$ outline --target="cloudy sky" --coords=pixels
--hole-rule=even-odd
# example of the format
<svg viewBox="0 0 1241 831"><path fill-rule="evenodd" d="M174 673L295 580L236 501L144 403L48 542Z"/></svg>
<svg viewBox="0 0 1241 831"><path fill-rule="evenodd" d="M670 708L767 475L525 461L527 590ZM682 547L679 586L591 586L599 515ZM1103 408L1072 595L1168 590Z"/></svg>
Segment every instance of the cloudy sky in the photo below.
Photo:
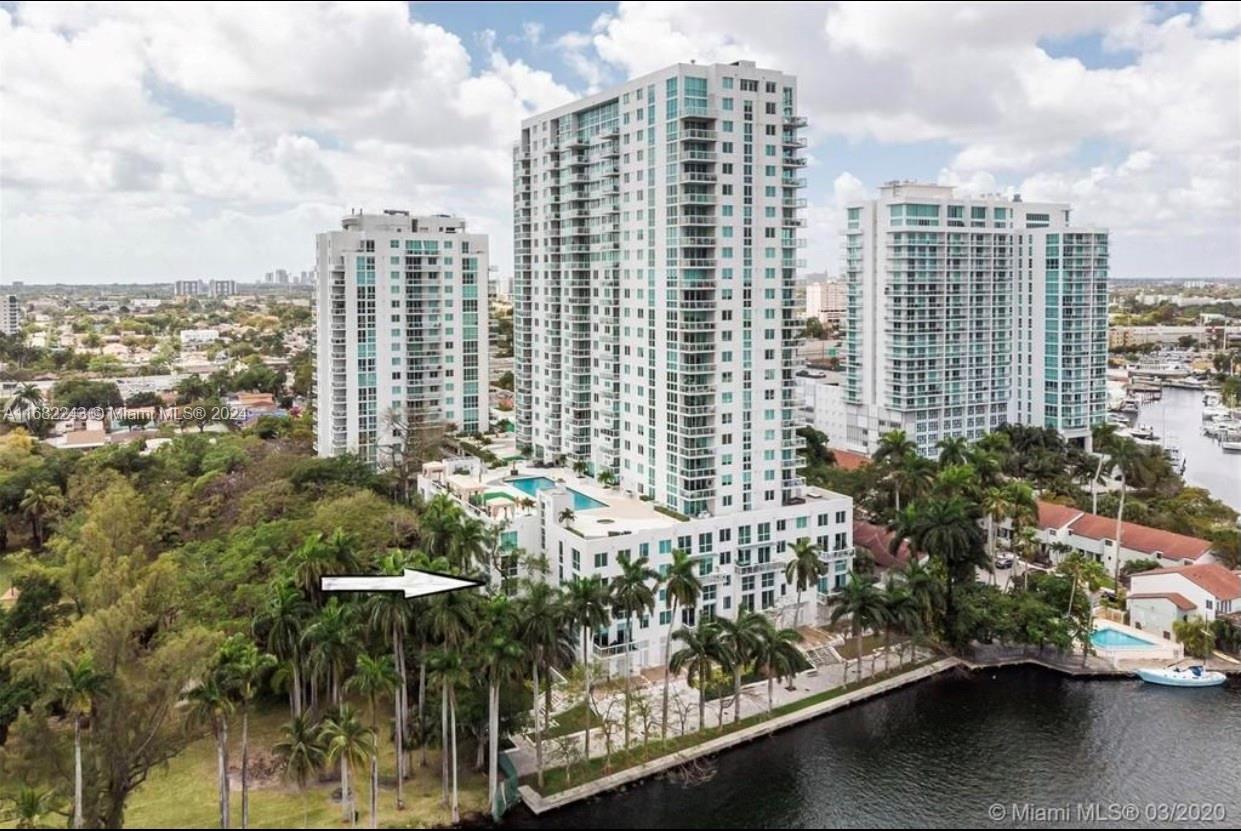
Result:
<svg viewBox="0 0 1241 831"><path fill-rule="evenodd" d="M1195 3L677 3L0 3L0 281L52 282L159 281L196 277L258 278L271 268L309 269L315 231L329 229L351 208L457 212L492 237L495 263L511 268L511 144L522 116L676 61L752 61L798 74L802 109L810 119L809 266L836 272L840 257L835 231L842 204L894 178L940 181L975 190L1073 202L1078 220L1112 228L1114 276L1241 276L1241 2Z"/></svg>

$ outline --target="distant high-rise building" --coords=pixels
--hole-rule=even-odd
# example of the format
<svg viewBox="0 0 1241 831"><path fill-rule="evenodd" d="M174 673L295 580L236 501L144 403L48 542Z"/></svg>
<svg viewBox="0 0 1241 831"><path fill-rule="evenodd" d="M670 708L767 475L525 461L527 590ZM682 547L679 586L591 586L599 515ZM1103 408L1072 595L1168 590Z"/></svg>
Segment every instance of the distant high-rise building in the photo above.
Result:
<svg viewBox="0 0 1241 831"><path fill-rule="evenodd" d="M465 220L449 216L414 216L402 211L387 211L382 214L353 214L342 219L342 229L317 235L316 350L316 385L317 449L321 456L353 451L379 465L391 461L394 413L405 424L447 423L464 433L484 432L489 424L488 308L485 282L490 262L487 235L467 233Z"/></svg>
<svg viewBox="0 0 1241 831"><path fill-rule="evenodd" d="M208 283L208 296L215 298L222 298L232 296L237 294L236 281L231 279L211 279Z"/></svg>
<svg viewBox="0 0 1241 831"><path fill-rule="evenodd" d="M20 330L21 320L21 306L17 295L13 294L0 295L0 334L7 335L17 334Z"/></svg>
<svg viewBox="0 0 1241 831"><path fill-rule="evenodd" d="M1092 426L1104 420L1106 404L1108 233L1102 230L1071 225L1069 205L1027 203L1015 198L965 196L945 186L892 182L880 189L880 198L848 206L846 230L847 326L847 447L873 453L882 433L901 428L925 456L935 454L937 442L946 437L976 438L1007 422L1055 428L1068 438L1088 447Z"/></svg>
<svg viewBox="0 0 1241 831"><path fill-rule="evenodd" d="M197 297L204 293L204 286L201 280L177 280L174 284L174 295L178 297Z"/></svg>
<svg viewBox="0 0 1241 831"><path fill-rule="evenodd" d="M806 318L816 318L823 324L839 325L843 322L847 308L847 294L845 282L837 280L824 280L806 283Z"/></svg>

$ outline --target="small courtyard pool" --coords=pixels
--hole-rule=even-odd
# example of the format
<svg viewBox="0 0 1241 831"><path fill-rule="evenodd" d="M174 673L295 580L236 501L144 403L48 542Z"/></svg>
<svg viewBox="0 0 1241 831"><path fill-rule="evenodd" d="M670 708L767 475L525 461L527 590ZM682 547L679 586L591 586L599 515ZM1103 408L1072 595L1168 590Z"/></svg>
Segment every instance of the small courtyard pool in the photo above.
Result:
<svg viewBox="0 0 1241 831"><path fill-rule="evenodd" d="M507 484L534 498L539 491L553 487L557 484L549 477L534 476L507 480ZM568 488L572 501L573 510L580 511L606 507L605 503L572 489Z"/></svg>
<svg viewBox="0 0 1241 831"><path fill-rule="evenodd" d="M1097 648L1116 649L1142 648L1146 649L1156 645L1149 641L1120 630L1111 628L1103 628L1092 631L1091 643Z"/></svg>

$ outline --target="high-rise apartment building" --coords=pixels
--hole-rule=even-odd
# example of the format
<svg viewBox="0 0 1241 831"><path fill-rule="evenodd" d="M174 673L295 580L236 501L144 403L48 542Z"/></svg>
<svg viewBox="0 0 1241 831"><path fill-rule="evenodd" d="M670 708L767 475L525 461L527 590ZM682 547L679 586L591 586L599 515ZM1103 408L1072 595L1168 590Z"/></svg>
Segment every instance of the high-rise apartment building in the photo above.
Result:
<svg viewBox="0 0 1241 831"><path fill-rule="evenodd" d="M18 296L14 294L2 294L0 298L0 334L7 335L17 334L20 330L21 318L21 307Z"/></svg>
<svg viewBox="0 0 1241 831"><path fill-rule="evenodd" d="M845 271L848 289L847 342L847 447L870 454L885 431L903 429L923 454L933 455L940 440L951 435L974 439L1007 422L1049 427L1088 447L1091 427L1105 419L1106 399L1108 232L1071 225L1069 205L1028 203L1015 198L965 196L945 186L891 182L880 189L880 198L848 206L845 234Z"/></svg>
<svg viewBox="0 0 1241 831"><path fill-rule="evenodd" d="M377 464L391 463L392 448L398 444L393 425L444 423L463 433L483 432L488 428L488 310L486 300L488 241L486 235L467 233L465 220L449 216L413 216L403 211L386 211L381 214L353 214L342 219L342 228L317 235L316 344L316 444L320 456L352 451Z"/></svg>
<svg viewBox="0 0 1241 831"><path fill-rule="evenodd" d="M192 280L176 280L174 283L174 295L177 297L195 297L199 296L203 293L204 289L202 282L196 278Z"/></svg>
<svg viewBox="0 0 1241 831"><path fill-rule="evenodd" d="M609 471L631 492L691 516L714 515L778 506L802 494L793 360L802 317L794 298L800 239L804 157L795 77L742 60L734 64L676 65L524 120L514 153L516 425L518 444L536 459L583 463L596 475Z"/></svg>

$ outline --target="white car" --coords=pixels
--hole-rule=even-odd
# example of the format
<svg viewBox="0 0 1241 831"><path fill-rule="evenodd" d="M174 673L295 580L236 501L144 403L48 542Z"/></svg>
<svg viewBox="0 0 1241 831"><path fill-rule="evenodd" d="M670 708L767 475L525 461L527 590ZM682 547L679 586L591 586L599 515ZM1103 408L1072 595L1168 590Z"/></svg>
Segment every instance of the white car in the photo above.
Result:
<svg viewBox="0 0 1241 831"><path fill-rule="evenodd" d="M1007 554L998 556L995 561L995 567L1001 570L1005 570L1013 567L1015 561L1013 556Z"/></svg>

